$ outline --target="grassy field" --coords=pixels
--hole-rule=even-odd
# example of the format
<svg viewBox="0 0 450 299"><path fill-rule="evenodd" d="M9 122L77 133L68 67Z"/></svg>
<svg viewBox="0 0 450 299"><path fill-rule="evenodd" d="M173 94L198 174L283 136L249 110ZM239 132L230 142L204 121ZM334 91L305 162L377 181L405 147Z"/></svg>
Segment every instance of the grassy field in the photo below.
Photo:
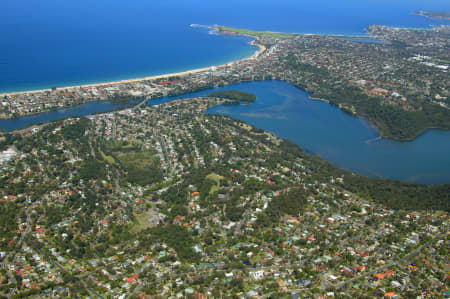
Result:
<svg viewBox="0 0 450 299"><path fill-rule="evenodd" d="M209 192L210 195L216 191L218 191L221 186L220 185L220 180L223 179L224 179L224 177L219 175L215 173L212 173L207 176L206 175L206 179L208 179L213 181L217 184L213 186L212 186Z"/></svg>
<svg viewBox="0 0 450 299"><path fill-rule="evenodd" d="M116 154L124 166L126 166L131 167L129 166L135 167L139 169L143 169L147 167L150 167L158 165L158 157L153 153L149 151L145 151L141 152L127 152L125 153L121 152Z"/></svg>
<svg viewBox="0 0 450 299"><path fill-rule="evenodd" d="M137 233L148 228L150 228L154 226L147 220L153 216L148 212L143 212L145 213L135 214L136 223L131 230L132 233Z"/></svg>
<svg viewBox="0 0 450 299"><path fill-rule="evenodd" d="M214 26L214 30L215 28L219 33L224 32L230 32L241 35L246 35L261 38L265 38L284 39L288 39L297 36L297 34L285 33L278 32L260 31L256 31L244 29L235 28L223 26Z"/></svg>
<svg viewBox="0 0 450 299"><path fill-rule="evenodd" d="M103 159L109 163L112 164L119 162L126 174L127 181L133 184L142 185L142 186L151 184L162 181L163 177L159 158L156 152L151 150L143 150L140 142L112 142L105 145L105 149L100 150Z"/></svg>
<svg viewBox="0 0 450 299"><path fill-rule="evenodd" d="M155 153L150 151L146 151L138 152L131 151L126 153L121 152L116 154L116 156L120 161L127 173L127 177L128 181L134 184L142 185L148 185L162 180L162 172L160 166L159 159Z"/></svg>
<svg viewBox="0 0 450 299"><path fill-rule="evenodd" d="M99 150L100 153L104 161L105 160L107 163L112 164L116 164L116 163L115 159L111 156L105 154L103 151Z"/></svg>

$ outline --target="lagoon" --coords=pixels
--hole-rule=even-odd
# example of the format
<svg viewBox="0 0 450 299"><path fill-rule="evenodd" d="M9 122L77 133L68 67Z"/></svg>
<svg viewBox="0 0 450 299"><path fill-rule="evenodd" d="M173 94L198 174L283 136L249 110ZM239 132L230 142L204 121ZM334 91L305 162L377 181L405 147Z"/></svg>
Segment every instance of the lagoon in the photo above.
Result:
<svg viewBox="0 0 450 299"><path fill-rule="evenodd" d="M135 105L143 99L134 99L127 103L121 104L113 104L108 101L97 101L89 102L72 107L63 108L52 111L46 112L10 119L0 119L0 129L9 132L27 127L35 124L46 123L60 119L77 116L85 116L97 113L101 113L110 111L131 105Z"/></svg>
<svg viewBox="0 0 450 299"><path fill-rule="evenodd" d="M234 117L296 143L308 152L316 154L336 165L370 177L383 177L430 184L439 184L450 183L450 131L434 130L428 130L413 141L403 142L387 139L381 139L379 133L367 120L353 116L323 101L312 100L307 92L285 82L279 81L262 81L236 84L213 90L240 90L256 94L258 99L251 105L242 105L220 106L210 109L207 113L215 113ZM206 95L213 91L208 90L182 96L182 98Z"/></svg>
<svg viewBox="0 0 450 299"><path fill-rule="evenodd" d="M258 98L253 104L246 105L217 106L206 112L234 117L286 139L294 142L310 153L316 154L336 165L370 177L383 177L430 184L439 184L450 183L450 131L428 130L413 141L403 142L379 138L379 133L369 122L362 118L355 117L325 102L311 99L308 93L288 83L281 81L259 81L242 83L191 93L176 97L166 97L148 101L148 105L157 105L171 100L201 96L205 96L214 91L229 90L240 90L255 94ZM75 107L8 120L0 120L0 128L7 131L16 130L33 124L51 121L62 117L79 116L109 111L125 106L111 104L107 100L87 103Z"/></svg>

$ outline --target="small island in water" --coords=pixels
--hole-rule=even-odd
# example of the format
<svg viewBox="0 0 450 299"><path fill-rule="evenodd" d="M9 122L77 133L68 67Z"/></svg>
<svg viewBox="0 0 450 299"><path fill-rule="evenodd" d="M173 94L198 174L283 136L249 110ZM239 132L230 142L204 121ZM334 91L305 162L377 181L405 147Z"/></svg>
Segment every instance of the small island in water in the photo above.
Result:
<svg viewBox="0 0 450 299"><path fill-rule="evenodd" d="M424 16L432 19L443 20L450 20L450 11L426 11L421 10L413 12L413 14L418 15Z"/></svg>
<svg viewBox="0 0 450 299"><path fill-rule="evenodd" d="M229 104L240 104L242 101L244 104L248 104L254 102L257 98L255 94L250 93L241 91L230 90L228 91L221 91L215 92L208 94L209 97L213 97L227 99L232 101Z"/></svg>

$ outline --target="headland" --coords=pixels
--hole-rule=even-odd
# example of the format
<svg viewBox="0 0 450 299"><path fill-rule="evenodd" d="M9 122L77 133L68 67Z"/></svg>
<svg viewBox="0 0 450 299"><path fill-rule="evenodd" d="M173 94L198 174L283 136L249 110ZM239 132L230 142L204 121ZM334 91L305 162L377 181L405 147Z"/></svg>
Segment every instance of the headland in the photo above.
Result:
<svg viewBox="0 0 450 299"><path fill-rule="evenodd" d="M432 19L441 20L450 21L450 12L448 11L426 11L421 10L413 12L413 14L423 16Z"/></svg>

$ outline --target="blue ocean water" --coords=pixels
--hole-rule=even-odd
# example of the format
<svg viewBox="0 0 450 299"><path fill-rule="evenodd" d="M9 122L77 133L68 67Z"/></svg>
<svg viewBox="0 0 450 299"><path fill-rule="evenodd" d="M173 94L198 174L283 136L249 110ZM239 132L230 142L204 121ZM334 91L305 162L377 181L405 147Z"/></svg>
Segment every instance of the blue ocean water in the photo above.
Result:
<svg viewBox="0 0 450 299"><path fill-rule="evenodd" d="M219 64L249 56L256 50L247 43L251 40L245 37L220 36L209 34L207 29L189 27L191 23L211 25L217 24L261 30L309 33L327 33L353 35L364 35L366 26L374 23L399 27L429 28L432 24L448 24L449 22L438 21L410 14L416 10L450 10L450 0L347 0L343 1L327 0L302 1L294 0L226 0L211 1L201 0L174 0L160 1L138 0L129 1L121 0L66 0L62 1L48 0L2 0L0 4L0 92L67 86L162 74Z"/></svg>

